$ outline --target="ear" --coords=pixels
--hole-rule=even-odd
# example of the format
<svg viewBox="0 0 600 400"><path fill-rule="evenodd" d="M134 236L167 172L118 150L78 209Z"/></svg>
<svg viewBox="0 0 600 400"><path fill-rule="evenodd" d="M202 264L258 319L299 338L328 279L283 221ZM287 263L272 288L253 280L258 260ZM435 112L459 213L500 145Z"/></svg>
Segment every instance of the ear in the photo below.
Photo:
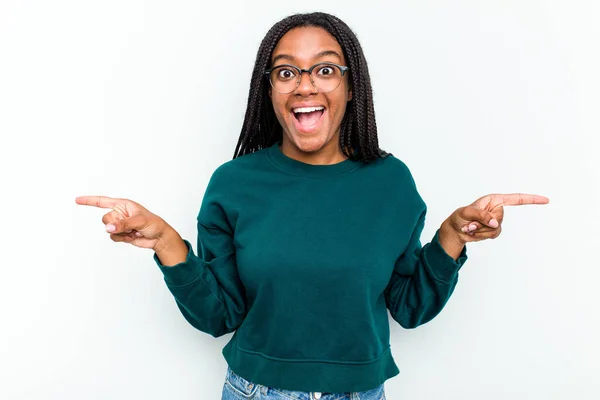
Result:
<svg viewBox="0 0 600 400"><path fill-rule="evenodd" d="M270 85L269 85L268 89L268 93L269 97L271 100L272 102L272 89Z"/></svg>

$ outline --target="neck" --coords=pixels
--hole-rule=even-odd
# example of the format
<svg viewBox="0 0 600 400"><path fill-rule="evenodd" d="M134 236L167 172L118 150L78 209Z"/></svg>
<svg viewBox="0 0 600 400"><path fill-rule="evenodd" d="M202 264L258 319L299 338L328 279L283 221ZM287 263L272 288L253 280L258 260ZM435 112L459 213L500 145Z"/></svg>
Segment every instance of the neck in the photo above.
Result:
<svg viewBox="0 0 600 400"><path fill-rule="evenodd" d="M284 136L281 147L281 152L288 157L307 164L318 165L327 165L336 164L347 159L347 158L342 152L339 145L339 138L333 138L321 148L315 151L308 152L302 150L288 140Z"/></svg>

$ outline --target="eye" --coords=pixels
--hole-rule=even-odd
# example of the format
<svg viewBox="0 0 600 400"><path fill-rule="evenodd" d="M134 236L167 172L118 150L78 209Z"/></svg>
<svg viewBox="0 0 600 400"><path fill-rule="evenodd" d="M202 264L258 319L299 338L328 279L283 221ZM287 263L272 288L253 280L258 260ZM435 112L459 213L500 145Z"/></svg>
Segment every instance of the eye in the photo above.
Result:
<svg viewBox="0 0 600 400"><path fill-rule="evenodd" d="M318 70L318 74L321 75L326 76L330 76L335 74L335 71L333 66L324 66Z"/></svg>
<svg viewBox="0 0 600 400"><path fill-rule="evenodd" d="M278 70L277 75L278 79L281 80L286 80L293 79L295 76L295 74L293 70L286 68L282 68Z"/></svg>

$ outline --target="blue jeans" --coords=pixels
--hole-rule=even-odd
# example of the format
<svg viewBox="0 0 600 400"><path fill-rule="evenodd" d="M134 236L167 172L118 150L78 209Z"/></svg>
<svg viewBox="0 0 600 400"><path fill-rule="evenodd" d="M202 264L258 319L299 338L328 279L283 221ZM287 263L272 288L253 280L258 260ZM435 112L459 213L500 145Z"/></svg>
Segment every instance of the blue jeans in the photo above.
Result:
<svg viewBox="0 0 600 400"><path fill-rule="evenodd" d="M236 374L228 367L222 394L222 400L320 400L386 400L383 384L378 387L368 391L360 392L330 393L308 392L292 391L269 387L251 382Z"/></svg>

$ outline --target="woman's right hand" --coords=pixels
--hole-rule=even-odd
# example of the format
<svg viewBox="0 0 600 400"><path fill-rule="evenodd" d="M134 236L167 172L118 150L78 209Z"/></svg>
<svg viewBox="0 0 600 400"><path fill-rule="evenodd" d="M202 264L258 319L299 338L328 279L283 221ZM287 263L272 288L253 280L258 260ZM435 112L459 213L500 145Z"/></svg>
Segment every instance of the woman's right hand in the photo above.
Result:
<svg viewBox="0 0 600 400"><path fill-rule="evenodd" d="M160 248L165 246L164 241L168 233L174 231L163 219L149 211L141 205L131 200L107 197L103 196L82 196L76 198L76 203L82 205L93 206L112 210L103 216L102 221L105 225L105 229L110 234L110 238L116 242L126 242L138 247L152 249L158 252Z"/></svg>

